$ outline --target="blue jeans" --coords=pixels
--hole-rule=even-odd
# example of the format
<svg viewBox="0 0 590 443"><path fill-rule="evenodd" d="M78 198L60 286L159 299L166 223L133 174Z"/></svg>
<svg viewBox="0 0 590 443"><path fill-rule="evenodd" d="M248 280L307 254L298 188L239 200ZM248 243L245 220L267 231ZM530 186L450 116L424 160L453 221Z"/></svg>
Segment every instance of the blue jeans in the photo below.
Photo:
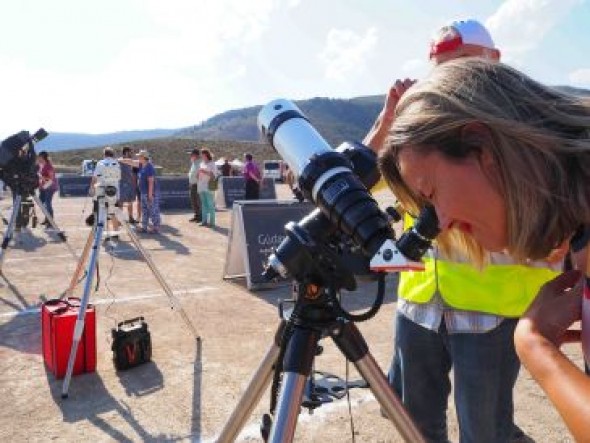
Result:
<svg viewBox="0 0 590 443"><path fill-rule="evenodd" d="M460 432L460 443L500 443L509 442L515 429L513 421L513 388L521 366L513 346L513 335L517 319L505 319L498 327L487 333L468 333L448 334L443 322L438 332L430 331L397 313L394 355L389 375L389 381L428 442L448 442L446 413L451 384L449 376L450 370L454 368L454 393Z"/></svg>
<svg viewBox="0 0 590 443"><path fill-rule="evenodd" d="M39 198L41 202L44 206L51 217L53 219L54 215L52 204L53 194L54 196L55 190L53 189L40 189L39 192Z"/></svg>

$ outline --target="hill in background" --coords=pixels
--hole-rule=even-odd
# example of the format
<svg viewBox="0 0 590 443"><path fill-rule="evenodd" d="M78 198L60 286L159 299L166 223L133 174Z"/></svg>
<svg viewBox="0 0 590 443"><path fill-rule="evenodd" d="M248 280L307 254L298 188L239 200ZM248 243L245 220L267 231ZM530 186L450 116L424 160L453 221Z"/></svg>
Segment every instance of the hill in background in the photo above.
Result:
<svg viewBox="0 0 590 443"><path fill-rule="evenodd" d="M200 124L188 128L129 131L102 134L50 133L48 137L37 145L38 149L52 152L117 145L144 140L160 139L161 143L168 143L164 139L178 138L198 140L229 141L247 141L257 143L261 141L256 122L258 113L262 106L255 106L241 109L227 111L212 117ZM315 127L330 144L338 144L345 140L361 140L373 122L381 108L384 96L372 96L349 99L315 98L296 102Z"/></svg>
<svg viewBox="0 0 590 443"><path fill-rule="evenodd" d="M47 149L50 141L57 151L73 145L74 136L85 136L83 145L78 145L78 149L87 146L100 146L93 149L79 149L53 153L54 158L61 169L78 172L83 159L98 159L102 157L102 147L109 145L120 148L124 144L139 149L148 149L154 156L155 163L162 166L165 173L185 173L188 162L186 151L196 146L210 148L216 157L242 158L244 152L251 152L258 161L269 159L279 159L278 155L267 143L262 142L257 126L257 118L261 105L224 112L212 117L199 125L175 130L161 130L131 131L93 136L76 134L52 134L38 145L38 149ZM385 97L380 95L346 99L314 98L295 102L307 117L315 128L334 148L344 141L361 141L369 130L380 111ZM590 97L590 90L558 85L556 88L568 94Z"/></svg>
<svg viewBox="0 0 590 443"><path fill-rule="evenodd" d="M155 129L153 130L125 131L112 133L100 134L67 133L51 132L48 137L37 144L37 151L45 150L54 152L63 150L84 148L89 147L104 146L123 143L143 139L154 139L168 137L172 136L179 129Z"/></svg>
<svg viewBox="0 0 590 443"><path fill-rule="evenodd" d="M314 98L295 102L322 136L334 147L346 140L353 141L361 141L366 134L381 110L385 99L385 95L376 95L347 99ZM215 116L198 125L178 131L175 135L207 140L240 140L257 141L260 137L257 126L257 116L262 106L256 106L242 109L228 111ZM556 86L555 88L567 94L590 97L590 90L566 86Z"/></svg>
<svg viewBox="0 0 590 443"><path fill-rule="evenodd" d="M381 109L385 96L370 96L350 99L314 98L295 102L307 117L318 132L333 146L340 144L343 140L362 140ZM260 136L257 126L257 117L262 105L235 110L231 110L217 115L198 125L178 131L175 135L205 140L233 140L256 141L260 140Z"/></svg>
<svg viewBox="0 0 590 443"><path fill-rule="evenodd" d="M209 148L216 158L224 157L242 159L244 153L250 152L258 162L270 159L280 159L280 157L266 142L262 142L256 123L257 115L262 106L258 106L228 111L213 117L200 125L175 131L170 135L155 139L147 137L145 139L121 142L115 141L100 143L98 147L54 151L51 155L59 171L79 173L83 159L101 159L103 146L110 145L120 152L123 145L130 146L135 150L148 149L154 158L155 164L162 166L164 174L186 173L188 165L188 152L195 146ZM316 98L296 102L322 136L334 147L346 140L362 140L382 108L383 96L373 96L347 100L339 99ZM42 150L44 141L37 145ZM51 134L47 141L55 136ZM142 135L140 130L136 135Z"/></svg>
<svg viewBox="0 0 590 443"><path fill-rule="evenodd" d="M189 153L194 147L210 149L216 159L221 157L242 159L244 153L248 152L252 153L257 162L268 159L280 159L277 153L267 144L248 142L218 141L201 141L178 138L164 138L160 139L136 141L113 146L119 156L123 146L129 146L136 151L147 149L152 157L154 164L163 168L162 174L186 174L190 166ZM103 147L98 148L51 152L51 157L58 172L81 173L81 162L86 159L101 159Z"/></svg>

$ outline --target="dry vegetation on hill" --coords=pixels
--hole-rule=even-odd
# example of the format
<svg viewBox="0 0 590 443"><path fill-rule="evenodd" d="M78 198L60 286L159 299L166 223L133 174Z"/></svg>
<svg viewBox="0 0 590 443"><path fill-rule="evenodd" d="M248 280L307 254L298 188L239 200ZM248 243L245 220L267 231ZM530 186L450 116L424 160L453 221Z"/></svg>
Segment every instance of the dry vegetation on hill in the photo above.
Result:
<svg viewBox="0 0 590 443"><path fill-rule="evenodd" d="M130 146L133 150L147 149L152 156L155 164L163 167L162 174L185 174L189 166L188 153L193 147L208 148L213 154L215 159L222 157L242 159L244 153L248 152L252 153L256 161L261 162L268 159L280 159L279 155L267 144L248 142L222 141L200 141L178 138L165 138L159 139L132 142L111 146L120 154L123 146ZM80 173L82 159L102 159L102 146L97 148L73 150L50 153L58 172L67 172Z"/></svg>

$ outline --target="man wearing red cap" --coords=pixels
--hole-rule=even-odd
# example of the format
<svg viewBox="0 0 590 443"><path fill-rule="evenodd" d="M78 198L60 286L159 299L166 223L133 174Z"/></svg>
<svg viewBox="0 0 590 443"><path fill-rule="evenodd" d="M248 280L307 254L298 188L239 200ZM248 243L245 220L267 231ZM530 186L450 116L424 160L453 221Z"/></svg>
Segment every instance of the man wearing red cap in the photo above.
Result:
<svg viewBox="0 0 590 443"><path fill-rule="evenodd" d="M543 283L557 275L546 263L534 263L538 267L521 266L504 254L489 254L489 263L482 271L465 262L453 261L440 255L435 245L432 252L425 259L426 270L422 272L403 272L399 282L394 351L389 377L391 385L398 394L412 417L429 442L448 442L446 413L449 394L451 390L450 371L454 371L454 392L461 442L492 443L526 441L526 437L513 421L513 389L520 367L513 343L514 330L519 316L523 314ZM442 27L432 40L429 57L435 65L461 57L484 57L499 62L500 54L486 28L476 20L464 20ZM377 152L381 149L394 118L395 106L404 92L415 83L411 79L397 80L387 96L383 110L364 142ZM411 224L412 220L408 215L405 222Z"/></svg>

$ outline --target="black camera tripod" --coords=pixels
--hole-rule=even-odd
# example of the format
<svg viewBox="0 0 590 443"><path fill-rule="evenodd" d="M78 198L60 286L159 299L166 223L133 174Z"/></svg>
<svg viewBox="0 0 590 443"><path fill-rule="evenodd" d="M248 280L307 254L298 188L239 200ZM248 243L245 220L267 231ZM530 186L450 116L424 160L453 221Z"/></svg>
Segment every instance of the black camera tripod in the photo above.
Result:
<svg viewBox="0 0 590 443"><path fill-rule="evenodd" d="M68 250L77 261L78 257L77 254L67 241L66 235L57 225L55 221L41 202L39 198L34 192L22 192L18 191L13 191L13 208L3 238L0 250L0 274L2 271L2 267L8 246L13 237L15 227L19 230L23 227L27 227L30 217L33 228L36 225L35 216L31 217L29 212L34 208L34 203L41 210L49 223L56 232L58 237L66 246Z"/></svg>
<svg viewBox="0 0 590 443"><path fill-rule="evenodd" d="M271 402L271 412L275 413L272 420L267 415L263 426L263 438L273 443L293 441L298 417L306 384L310 375L319 340L326 336L331 337L345 357L353 363L366 382L387 416L394 424L405 441L413 443L425 441L390 386L387 379L370 353L366 343L354 322L345 319L333 286L326 288L307 282L294 284L295 291L294 305L287 320L282 320L276 333L274 342L269 348L218 438L218 443L229 443L235 440L270 383L274 372L274 383L278 382L280 377L280 393L277 401L274 397ZM384 282L380 280L380 291L384 291Z"/></svg>
<svg viewBox="0 0 590 443"><path fill-rule="evenodd" d="M85 282L73 334L72 345L62 389L62 398L67 398L79 344L84 330L85 316L92 288L94 272L97 265L102 236L108 218L116 217L125 228L132 242L140 253L165 293L169 298L173 308L177 308L183 320L198 342L201 338L199 334L178 300L160 272L149 254L141 244L137 235L130 226L122 211L115 205L117 193L116 188L108 186L98 186L96 192L93 217L93 227L88 237L78 264L67 289L63 295L67 297L71 296L81 277L87 260L85 276Z"/></svg>

